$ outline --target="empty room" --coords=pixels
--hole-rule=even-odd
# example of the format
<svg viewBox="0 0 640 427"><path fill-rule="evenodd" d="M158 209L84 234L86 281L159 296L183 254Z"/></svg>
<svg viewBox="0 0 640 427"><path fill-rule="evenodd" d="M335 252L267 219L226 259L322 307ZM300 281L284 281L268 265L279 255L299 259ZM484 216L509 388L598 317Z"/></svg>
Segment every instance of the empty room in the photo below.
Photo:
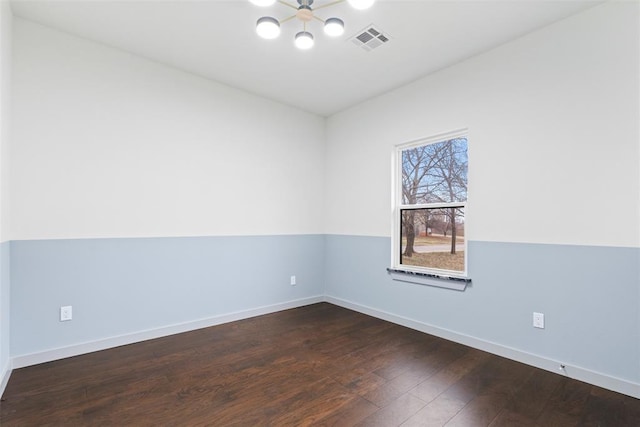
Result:
<svg viewBox="0 0 640 427"><path fill-rule="evenodd" d="M440 0L0 0L0 426L302 426L640 426L640 1Z"/></svg>

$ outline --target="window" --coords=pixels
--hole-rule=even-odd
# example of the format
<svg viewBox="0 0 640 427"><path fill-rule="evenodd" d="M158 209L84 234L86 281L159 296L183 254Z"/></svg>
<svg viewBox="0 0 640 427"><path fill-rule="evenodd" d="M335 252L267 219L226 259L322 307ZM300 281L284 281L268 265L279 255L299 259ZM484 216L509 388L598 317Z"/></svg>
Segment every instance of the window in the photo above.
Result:
<svg viewBox="0 0 640 427"><path fill-rule="evenodd" d="M468 164L466 131L461 131L399 146L396 153L394 227L393 248L393 267L405 271L431 274L442 277L467 277L466 259L465 216L467 197L467 176Z"/></svg>

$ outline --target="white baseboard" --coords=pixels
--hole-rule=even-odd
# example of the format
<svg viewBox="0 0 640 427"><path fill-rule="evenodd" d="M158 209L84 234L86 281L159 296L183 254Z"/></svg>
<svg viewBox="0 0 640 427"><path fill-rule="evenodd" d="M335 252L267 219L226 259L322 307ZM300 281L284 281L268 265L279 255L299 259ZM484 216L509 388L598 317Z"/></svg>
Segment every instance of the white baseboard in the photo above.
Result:
<svg viewBox="0 0 640 427"><path fill-rule="evenodd" d="M324 301L384 320L468 346L529 365L562 375L636 398L640 398L640 384L631 382L576 366L567 365L566 363L550 359L509 347L480 339L435 326L342 299L329 296L325 296ZM561 364L564 365L564 370L559 369Z"/></svg>
<svg viewBox="0 0 640 427"><path fill-rule="evenodd" d="M25 355L14 356L10 362L14 369L52 361L134 343L213 326L285 310L304 306L325 301L323 296L316 296L307 298L295 300L217 316L138 332L78 344Z"/></svg>
<svg viewBox="0 0 640 427"><path fill-rule="evenodd" d="M0 398L1 398L4 392L10 377L12 370L11 364L11 360L8 360L4 367L0 370Z"/></svg>

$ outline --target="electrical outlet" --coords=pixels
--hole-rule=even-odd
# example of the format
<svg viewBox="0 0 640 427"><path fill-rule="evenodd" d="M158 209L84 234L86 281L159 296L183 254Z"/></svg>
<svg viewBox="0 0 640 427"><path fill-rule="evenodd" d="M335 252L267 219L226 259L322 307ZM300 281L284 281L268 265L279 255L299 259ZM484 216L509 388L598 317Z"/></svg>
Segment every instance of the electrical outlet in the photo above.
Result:
<svg viewBox="0 0 640 427"><path fill-rule="evenodd" d="M294 275L293 274L290 278L290 282L291 286L295 286L296 284L296 276Z"/></svg>
<svg viewBox="0 0 640 427"><path fill-rule="evenodd" d="M72 306L64 306L60 307L60 321L68 321L72 320Z"/></svg>
<svg viewBox="0 0 640 427"><path fill-rule="evenodd" d="M544 329L544 314L535 312L533 314L533 327L538 328Z"/></svg>

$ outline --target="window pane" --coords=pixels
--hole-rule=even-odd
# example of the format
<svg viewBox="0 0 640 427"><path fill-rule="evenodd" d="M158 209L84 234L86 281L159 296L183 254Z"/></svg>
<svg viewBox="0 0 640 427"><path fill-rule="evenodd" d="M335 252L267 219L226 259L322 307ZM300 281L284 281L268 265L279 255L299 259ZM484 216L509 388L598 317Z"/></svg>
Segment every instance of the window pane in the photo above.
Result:
<svg viewBox="0 0 640 427"><path fill-rule="evenodd" d="M401 210L401 243L400 264L460 272L465 272L464 257L465 240L464 231L464 207L458 207L446 208Z"/></svg>
<svg viewBox="0 0 640 427"><path fill-rule="evenodd" d="M466 136L449 140L407 149L402 151L402 204L419 204L453 202L462 202L467 200L467 171L468 167L467 148L467 141Z"/></svg>

